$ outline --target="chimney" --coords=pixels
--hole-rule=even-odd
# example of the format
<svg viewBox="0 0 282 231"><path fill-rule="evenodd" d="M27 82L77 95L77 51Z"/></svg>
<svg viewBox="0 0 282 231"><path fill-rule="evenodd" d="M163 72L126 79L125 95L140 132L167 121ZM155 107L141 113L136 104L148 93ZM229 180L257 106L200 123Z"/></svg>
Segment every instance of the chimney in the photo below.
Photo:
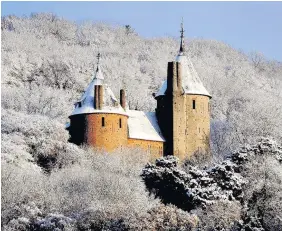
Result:
<svg viewBox="0 0 282 231"><path fill-rule="evenodd" d="M182 92L182 74L181 63L177 62L176 65L177 63L177 84L178 90Z"/></svg>
<svg viewBox="0 0 282 231"><path fill-rule="evenodd" d="M173 80L172 82L173 78L173 62L168 62L167 75L167 91L166 91L168 95L172 94L173 85L172 87Z"/></svg>
<svg viewBox="0 0 282 231"><path fill-rule="evenodd" d="M99 101L98 90L98 85L95 85L94 88L94 109L98 109L99 105Z"/></svg>
<svg viewBox="0 0 282 231"><path fill-rule="evenodd" d="M167 91L165 91L169 94L173 94L171 93L174 92L178 90L178 87L182 85L181 82L181 76L179 78L179 74L181 75L181 66L176 62L170 62L168 63L167 78Z"/></svg>
<svg viewBox="0 0 282 231"><path fill-rule="evenodd" d="M126 90L122 89L120 91L120 103L121 107L125 110L126 106L126 100L125 91Z"/></svg>
<svg viewBox="0 0 282 231"><path fill-rule="evenodd" d="M103 107L103 102L104 104L103 99L103 92L104 94L103 90L103 86L101 85L99 85L98 88L98 95L99 103L98 103L100 111Z"/></svg>
<svg viewBox="0 0 282 231"><path fill-rule="evenodd" d="M177 68L177 63L175 62L173 62L173 80L172 78L173 86L173 92L177 91L178 89L178 83Z"/></svg>

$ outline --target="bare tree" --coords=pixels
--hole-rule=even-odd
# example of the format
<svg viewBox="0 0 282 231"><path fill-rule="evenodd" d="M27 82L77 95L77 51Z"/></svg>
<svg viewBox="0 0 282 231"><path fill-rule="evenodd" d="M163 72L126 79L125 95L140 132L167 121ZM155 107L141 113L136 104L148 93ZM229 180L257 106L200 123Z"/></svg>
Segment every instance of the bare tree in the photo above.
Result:
<svg viewBox="0 0 282 231"><path fill-rule="evenodd" d="M250 59L254 67L255 68L259 71L265 70L264 69L264 67L265 59L262 53L256 52L251 52L249 56L250 56Z"/></svg>

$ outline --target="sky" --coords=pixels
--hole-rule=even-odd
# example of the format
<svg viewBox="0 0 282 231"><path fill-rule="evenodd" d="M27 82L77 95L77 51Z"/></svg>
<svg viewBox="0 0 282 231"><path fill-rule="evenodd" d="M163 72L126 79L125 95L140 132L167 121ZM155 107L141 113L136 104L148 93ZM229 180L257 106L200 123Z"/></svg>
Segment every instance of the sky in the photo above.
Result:
<svg viewBox="0 0 282 231"><path fill-rule="evenodd" d="M141 36L149 38L152 37L162 37L167 36L178 37L180 28L181 18L184 17L185 36L191 38L199 38L217 40L222 41L230 45L247 53L254 51L263 53L268 59L282 61L282 2L80 2L70 2L66 1L62 2L1 2L1 14L4 16L12 14L18 16L28 16L32 13L45 12L51 12L60 17L74 21L79 22L90 20L95 22L100 21L113 24L124 25L130 25Z"/></svg>

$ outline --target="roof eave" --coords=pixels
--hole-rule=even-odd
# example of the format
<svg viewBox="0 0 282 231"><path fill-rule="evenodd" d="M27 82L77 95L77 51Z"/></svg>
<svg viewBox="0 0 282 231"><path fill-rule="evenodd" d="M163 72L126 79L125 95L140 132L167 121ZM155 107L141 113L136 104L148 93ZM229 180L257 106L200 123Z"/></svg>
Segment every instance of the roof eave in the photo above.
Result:
<svg viewBox="0 0 282 231"><path fill-rule="evenodd" d="M193 93L183 93L186 95L197 95L206 96L210 98L211 100L212 96L208 94ZM159 97L164 96L166 95L164 94L162 95L157 95L153 98L157 100Z"/></svg>
<svg viewBox="0 0 282 231"><path fill-rule="evenodd" d="M72 114L67 118L70 118L74 116L81 115L96 114L114 114L123 115L129 117L129 116L126 112L122 113L124 112L118 112L102 111L99 111L95 112L88 112L82 113Z"/></svg>

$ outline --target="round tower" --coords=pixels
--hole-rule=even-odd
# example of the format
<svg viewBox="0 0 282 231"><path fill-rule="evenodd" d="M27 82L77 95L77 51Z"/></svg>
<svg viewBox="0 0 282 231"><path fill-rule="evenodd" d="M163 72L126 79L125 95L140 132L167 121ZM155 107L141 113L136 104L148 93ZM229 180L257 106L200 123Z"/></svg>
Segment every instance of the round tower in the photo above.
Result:
<svg viewBox="0 0 282 231"><path fill-rule="evenodd" d="M210 149L210 107L209 102L211 97L210 95L203 85L192 63L189 58L185 53L183 22L181 25L181 40L179 52L174 62L169 62L168 64L167 79L155 96L157 103L157 107L156 111L158 119L162 132L166 139L165 150L165 154L178 156L182 160L188 158L197 153L202 154L209 153Z"/></svg>
<svg viewBox="0 0 282 231"><path fill-rule="evenodd" d="M127 145L127 139L128 133L127 122L128 116L125 111L125 109L120 104L109 87L104 84L104 79L100 64L100 54L98 54L98 59L97 68L93 79L87 88L81 99L75 103L75 109L69 117L70 119L70 125L68 129L70 134L70 139L69 141L78 145L85 144L110 152L121 146ZM125 95L123 91L121 102L125 106Z"/></svg>

